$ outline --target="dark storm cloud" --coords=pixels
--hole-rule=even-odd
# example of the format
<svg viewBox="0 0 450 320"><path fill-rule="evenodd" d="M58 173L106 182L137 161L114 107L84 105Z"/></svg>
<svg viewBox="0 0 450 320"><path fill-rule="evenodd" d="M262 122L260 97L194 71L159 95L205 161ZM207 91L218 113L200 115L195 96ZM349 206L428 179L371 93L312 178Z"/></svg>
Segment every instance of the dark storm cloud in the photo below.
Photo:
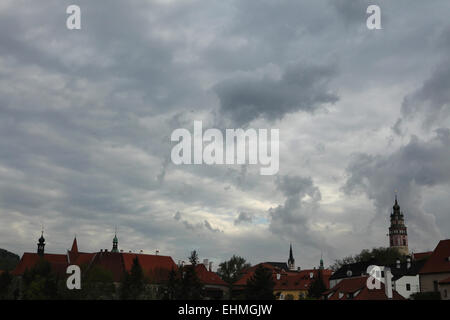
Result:
<svg viewBox="0 0 450 320"><path fill-rule="evenodd" d="M280 79L271 79L267 77L256 79L254 77L244 76L235 77L224 81L218 84L215 89L220 99L220 109L223 114L230 117L235 122L240 125L248 123L253 120L261 117L270 121L281 119L284 115L298 111L313 112L327 104L334 104L339 100L338 96L329 88L329 82L336 74L336 70L334 66L312 66L300 64L287 67Z"/></svg>
<svg viewBox="0 0 450 320"><path fill-rule="evenodd" d="M394 151L389 155L381 155L375 156L367 154L357 154L347 168L348 178L343 189L348 194L355 192L364 192L369 199L373 200L379 215L388 217L389 209L393 202L394 191L398 190L400 202L409 225L409 231L413 234L412 239L416 243L426 243L431 240L436 241L440 238L441 234L435 223L433 212L424 211L422 194L425 187L444 186L450 184L450 129L439 129L431 140L425 141L413 136L408 144Z"/></svg>
<svg viewBox="0 0 450 320"><path fill-rule="evenodd" d="M312 179L308 177L292 176L282 176L277 179L277 188L285 196L285 200L283 204L269 210L269 214L270 220L269 229L273 234L281 237L287 241L293 241L302 246L313 248L317 250L324 250L328 252L332 252L332 247L328 245L324 236L312 230L311 224L318 209L321 198L321 194L319 188L315 186Z"/></svg>
<svg viewBox="0 0 450 320"><path fill-rule="evenodd" d="M403 115L407 118L411 118L420 115L423 117L423 122L426 127L436 124L446 123L450 115L450 65L448 59L437 66L431 76L426 80L424 82L421 87L406 96L403 101L401 110Z"/></svg>

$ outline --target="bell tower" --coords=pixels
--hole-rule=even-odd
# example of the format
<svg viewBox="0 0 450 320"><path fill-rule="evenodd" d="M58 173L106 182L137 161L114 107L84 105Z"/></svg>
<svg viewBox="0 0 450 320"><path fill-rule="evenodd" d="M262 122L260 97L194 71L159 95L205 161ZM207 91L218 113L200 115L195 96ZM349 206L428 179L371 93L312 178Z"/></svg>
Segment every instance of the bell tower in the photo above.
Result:
<svg viewBox="0 0 450 320"><path fill-rule="evenodd" d="M408 244L407 228L404 222L404 217L403 213L400 209L397 198L397 195L395 195L395 201L392 212L390 216L389 239L391 248L398 248L399 252L405 255L409 255Z"/></svg>

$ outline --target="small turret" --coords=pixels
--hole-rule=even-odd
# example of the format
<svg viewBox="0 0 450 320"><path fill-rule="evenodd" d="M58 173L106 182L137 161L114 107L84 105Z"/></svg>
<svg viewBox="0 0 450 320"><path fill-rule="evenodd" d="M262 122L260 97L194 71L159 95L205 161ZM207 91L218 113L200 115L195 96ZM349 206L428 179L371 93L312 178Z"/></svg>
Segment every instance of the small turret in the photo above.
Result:
<svg viewBox="0 0 450 320"><path fill-rule="evenodd" d="M113 240L113 246L111 252L117 252L115 253L119 252L118 247L118 240L116 232L114 237Z"/></svg>
<svg viewBox="0 0 450 320"><path fill-rule="evenodd" d="M37 246L38 246L37 251L38 255L43 256L44 254L45 242L45 238L43 236L43 231L42 229L41 236L40 238L39 238Z"/></svg>

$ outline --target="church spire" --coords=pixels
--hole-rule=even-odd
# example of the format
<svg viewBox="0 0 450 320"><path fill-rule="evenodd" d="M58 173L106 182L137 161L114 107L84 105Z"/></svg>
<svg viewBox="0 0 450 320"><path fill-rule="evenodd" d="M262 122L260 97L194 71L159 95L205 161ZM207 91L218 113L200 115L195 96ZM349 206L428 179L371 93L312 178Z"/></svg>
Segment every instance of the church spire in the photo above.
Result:
<svg viewBox="0 0 450 320"><path fill-rule="evenodd" d="M324 269L324 265L322 253L321 252L321 256L319 269L322 270Z"/></svg>
<svg viewBox="0 0 450 320"><path fill-rule="evenodd" d="M288 266L290 270L294 270L295 268L295 260L293 256L292 245L291 243L290 245L290 249L288 262Z"/></svg>

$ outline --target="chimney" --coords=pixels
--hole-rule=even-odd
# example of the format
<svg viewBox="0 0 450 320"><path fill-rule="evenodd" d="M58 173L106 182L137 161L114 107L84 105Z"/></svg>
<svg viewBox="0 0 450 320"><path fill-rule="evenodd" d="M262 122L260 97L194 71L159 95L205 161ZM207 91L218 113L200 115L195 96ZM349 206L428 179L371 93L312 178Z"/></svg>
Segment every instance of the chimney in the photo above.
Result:
<svg viewBox="0 0 450 320"><path fill-rule="evenodd" d="M392 276L390 268L385 267L384 271L385 277L385 293L388 299L392 299L393 298L392 281Z"/></svg>
<svg viewBox="0 0 450 320"><path fill-rule="evenodd" d="M209 263L208 259L204 259L203 261L203 265L207 268L208 268L208 263L209 265L208 261Z"/></svg>
<svg viewBox="0 0 450 320"><path fill-rule="evenodd" d="M396 260L396 265L397 269L400 269L401 267L401 263L399 259Z"/></svg>
<svg viewBox="0 0 450 320"><path fill-rule="evenodd" d="M212 268L213 262L209 262L209 271L212 272Z"/></svg>
<svg viewBox="0 0 450 320"><path fill-rule="evenodd" d="M407 268L408 270L411 266L411 260L408 256L407 261Z"/></svg>

